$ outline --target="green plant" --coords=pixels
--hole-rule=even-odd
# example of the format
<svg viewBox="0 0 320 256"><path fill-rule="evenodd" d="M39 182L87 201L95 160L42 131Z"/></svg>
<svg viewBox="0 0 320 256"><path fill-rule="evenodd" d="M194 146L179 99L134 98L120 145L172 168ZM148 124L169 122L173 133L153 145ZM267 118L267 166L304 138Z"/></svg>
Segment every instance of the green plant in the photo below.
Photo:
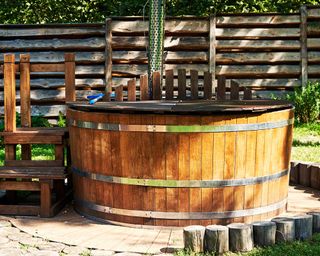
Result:
<svg viewBox="0 0 320 256"><path fill-rule="evenodd" d="M319 118L320 114L320 82L308 82L307 86L301 87L297 87L293 94L289 94L286 98L294 103L295 107L295 116L296 120L300 123L310 123L314 122Z"/></svg>
<svg viewBox="0 0 320 256"><path fill-rule="evenodd" d="M66 127L66 119L62 112L59 112L58 121L57 123L58 127Z"/></svg>

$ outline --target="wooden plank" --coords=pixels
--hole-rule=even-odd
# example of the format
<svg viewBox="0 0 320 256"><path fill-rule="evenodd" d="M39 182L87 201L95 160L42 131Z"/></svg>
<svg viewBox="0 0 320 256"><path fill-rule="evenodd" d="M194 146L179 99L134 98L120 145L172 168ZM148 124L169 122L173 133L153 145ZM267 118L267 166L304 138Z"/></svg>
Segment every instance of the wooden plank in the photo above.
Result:
<svg viewBox="0 0 320 256"><path fill-rule="evenodd" d="M21 54L20 57L20 105L21 127L31 127L31 112L30 89L30 55L28 54ZM31 158L31 145L22 145L21 148L21 156L22 160L30 160Z"/></svg>
<svg viewBox="0 0 320 256"><path fill-rule="evenodd" d="M233 100L239 100L239 84L233 80L231 80L230 83L231 88L230 89L230 99Z"/></svg>
<svg viewBox="0 0 320 256"><path fill-rule="evenodd" d="M50 217L51 215L51 211L50 213L51 207L51 193L50 182L48 181L41 181L40 179L40 186L41 190L40 195L40 217Z"/></svg>
<svg viewBox="0 0 320 256"><path fill-rule="evenodd" d="M148 88L148 76L146 73L145 75L141 75L140 78L140 100L147 100L149 99Z"/></svg>
<svg viewBox="0 0 320 256"><path fill-rule="evenodd" d="M16 106L15 91L15 66L14 61L15 63L14 55L10 54L6 54L4 57L4 89L5 95L4 99L5 113L5 131L11 132L16 130L16 114L15 110Z"/></svg>
<svg viewBox="0 0 320 256"><path fill-rule="evenodd" d="M308 51L313 50L318 50L320 49L319 44L320 46L320 38L308 38L307 41Z"/></svg>
<svg viewBox="0 0 320 256"><path fill-rule="evenodd" d="M60 63L64 62L65 58L64 57L64 52L49 51L45 52L41 52L37 51L38 52L30 52L30 62L33 63ZM103 52L75 52L75 60L77 64L100 64L104 63L105 59L104 54ZM23 54L23 52L15 52L15 59L19 60L20 54ZM0 55L0 62L3 62L3 55Z"/></svg>
<svg viewBox="0 0 320 256"><path fill-rule="evenodd" d="M216 48L218 50L241 50L262 51L267 50L265 51L278 50L286 51L289 50L295 50L299 51L300 49L300 41L298 40L217 40L216 43L217 43ZM316 41L311 42L315 45L316 45ZM308 44L309 46L309 41Z"/></svg>
<svg viewBox="0 0 320 256"><path fill-rule="evenodd" d="M174 77L173 70L169 69L165 70L165 82L166 96L166 100L172 100L174 95Z"/></svg>
<svg viewBox="0 0 320 256"><path fill-rule="evenodd" d="M60 135L40 135L29 133L31 134L12 133L12 135L6 135L4 138L4 143L7 144L62 144L63 140Z"/></svg>
<svg viewBox="0 0 320 256"><path fill-rule="evenodd" d="M278 25L276 26L282 25L287 26L290 24L295 25L299 25L300 19L299 20L299 15L289 15L272 14L262 15L256 14L258 15L250 16L238 15L226 16L224 15L220 17L217 17L217 26L248 26L250 25L255 27L264 26L269 26Z"/></svg>
<svg viewBox="0 0 320 256"><path fill-rule="evenodd" d="M38 216L40 212L40 208L39 206L23 205L0 205L0 210L1 214L6 215L23 215L30 216L28 215L34 216Z"/></svg>
<svg viewBox="0 0 320 256"><path fill-rule="evenodd" d="M63 160L5 160L5 166L10 167L27 167L25 166L32 167L59 167L63 166Z"/></svg>
<svg viewBox="0 0 320 256"><path fill-rule="evenodd" d="M123 85L118 85L120 86L115 87L115 100L118 101L123 101Z"/></svg>
<svg viewBox="0 0 320 256"><path fill-rule="evenodd" d="M190 75L191 79L190 77L191 85L191 97L193 100L198 99L198 71L196 70L190 70ZM173 92L172 93L173 95Z"/></svg>
<svg viewBox="0 0 320 256"><path fill-rule="evenodd" d="M212 98L212 91L213 93L212 84L213 84L212 81L212 73L208 72L204 72L204 99L209 100L213 99Z"/></svg>
<svg viewBox="0 0 320 256"><path fill-rule="evenodd" d="M178 72L178 99L181 100L185 100L186 98L186 70L184 69L179 69Z"/></svg>
<svg viewBox="0 0 320 256"><path fill-rule="evenodd" d="M1 181L0 184L0 189L3 190L16 190L23 191L40 191L40 185L38 182L16 181Z"/></svg>
<svg viewBox="0 0 320 256"><path fill-rule="evenodd" d="M129 80L127 85L128 87L128 101L136 101L136 80L134 79L130 80Z"/></svg>
<svg viewBox="0 0 320 256"><path fill-rule="evenodd" d="M30 64L30 71L33 72L64 72L65 69L64 64L38 64L32 63L34 64Z"/></svg>
<svg viewBox="0 0 320 256"><path fill-rule="evenodd" d="M74 101L76 100L75 83L75 55L71 53L66 53L65 56L64 73L65 71L65 100L68 101Z"/></svg>
<svg viewBox="0 0 320 256"><path fill-rule="evenodd" d="M156 71L152 73L152 89L153 99L156 100L161 100L162 96L161 80L161 73L158 71Z"/></svg>
<svg viewBox="0 0 320 256"><path fill-rule="evenodd" d="M110 94L112 90L112 26L111 28L112 23L112 19L109 19L109 18L105 20L105 79L106 83L105 92L106 97L105 98L106 100L110 100Z"/></svg>
<svg viewBox="0 0 320 256"><path fill-rule="evenodd" d="M301 22L300 23L300 36L301 48L300 53L301 57L301 61L300 65L301 69L301 84L302 86L306 86L308 81L308 54L307 37L308 39L307 30L307 16L308 14L306 5L304 5L300 7Z"/></svg>
<svg viewBox="0 0 320 256"><path fill-rule="evenodd" d="M65 168L63 167L48 167L44 169L43 167L0 167L1 172L0 173L0 177L3 178L27 178L58 179L63 179L66 177L65 172Z"/></svg>
<svg viewBox="0 0 320 256"><path fill-rule="evenodd" d="M220 76L219 75L217 84L216 99L219 100L225 100L226 98L226 80L224 76Z"/></svg>
<svg viewBox="0 0 320 256"><path fill-rule="evenodd" d="M46 39L41 40L37 39L29 40L22 39L10 40L5 40L0 42L0 50L5 51L30 51L30 50L34 51L38 50L39 51L74 51L75 49L80 50L86 50L90 51L95 50L105 50L105 42L104 38L85 38L80 40L78 39L72 40L74 39L59 39L51 40L53 39L44 40Z"/></svg>
<svg viewBox="0 0 320 256"><path fill-rule="evenodd" d="M103 28L94 27L90 28L91 27L75 28L68 27L58 28L53 27L35 28L28 28L27 29L25 25L21 25L20 28L0 28L0 36L5 38L6 37L14 38L33 37L39 37L44 36L47 38L53 38L68 36L66 37L85 36L87 37L92 36L103 36L104 32Z"/></svg>
<svg viewBox="0 0 320 256"><path fill-rule="evenodd" d="M310 8L307 10L307 16L310 18L319 18L320 16L320 12L319 8L314 8L316 9Z"/></svg>
<svg viewBox="0 0 320 256"><path fill-rule="evenodd" d="M210 71L213 75L213 80L215 80L215 74L216 56L216 17L214 16L210 16L210 21L209 28L210 26L209 37L209 44L210 42L209 49L209 73Z"/></svg>
<svg viewBox="0 0 320 256"><path fill-rule="evenodd" d="M272 28L216 28L216 37L220 39L228 38L237 39L277 39L286 38L284 39L293 38L298 38L300 35L300 30L297 28L280 28L274 27Z"/></svg>

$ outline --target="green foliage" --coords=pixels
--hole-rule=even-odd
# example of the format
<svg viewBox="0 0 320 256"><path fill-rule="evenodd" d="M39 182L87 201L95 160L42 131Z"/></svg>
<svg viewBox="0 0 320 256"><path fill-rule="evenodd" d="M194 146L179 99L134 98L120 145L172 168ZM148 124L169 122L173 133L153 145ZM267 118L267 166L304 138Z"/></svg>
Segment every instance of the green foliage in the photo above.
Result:
<svg viewBox="0 0 320 256"><path fill-rule="evenodd" d="M58 121L57 123L58 127L66 127L66 119L64 115L62 114L64 113L59 112Z"/></svg>
<svg viewBox="0 0 320 256"><path fill-rule="evenodd" d="M71 0L67 1L63 0L0 0L0 23L5 24L22 24L35 23L40 24L44 23L95 22L103 22L106 17L115 16L148 15L148 2L144 0ZM319 4L319 0L294 0L290 1L280 0L249 0L245 1L223 0L200 0L196 1L180 0L166 0L166 14L171 16L186 15L207 16L220 13L277 12L286 13L297 12L302 4Z"/></svg>
<svg viewBox="0 0 320 256"><path fill-rule="evenodd" d="M312 83L310 82L304 87L300 87L296 88L293 94L287 95L287 99L293 102L295 106L295 117L298 122L303 123L315 122L319 118L320 114L320 83L316 82Z"/></svg>

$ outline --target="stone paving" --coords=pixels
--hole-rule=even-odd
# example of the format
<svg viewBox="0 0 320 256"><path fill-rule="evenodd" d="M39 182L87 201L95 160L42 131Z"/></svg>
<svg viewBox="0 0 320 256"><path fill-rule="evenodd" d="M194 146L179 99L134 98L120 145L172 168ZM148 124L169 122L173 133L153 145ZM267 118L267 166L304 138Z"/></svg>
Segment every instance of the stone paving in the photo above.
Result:
<svg viewBox="0 0 320 256"><path fill-rule="evenodd" d="M52 242L41 238L35 237L31 235L21 231L17 228L11 225L10 221L6 220L0 220L0 256L21 256L19 255L27 256L62 256L66 255L75 256L108 256L112 255L127 256L139 256L142 254L134 253L117 253L113 251L91 249L79 246L73 246L67 245L63 243Z"/></svg>

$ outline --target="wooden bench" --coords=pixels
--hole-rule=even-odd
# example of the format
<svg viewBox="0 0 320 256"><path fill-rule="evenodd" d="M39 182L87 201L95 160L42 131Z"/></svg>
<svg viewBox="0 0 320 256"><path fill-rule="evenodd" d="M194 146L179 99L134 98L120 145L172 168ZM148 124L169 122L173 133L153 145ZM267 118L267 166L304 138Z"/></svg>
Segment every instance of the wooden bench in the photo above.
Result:
<svg viewBox="0 0 320 256"><path fill-rule="evenodd" d="M20 64L16 66L13 54L5 54L4 59L5 126L5 131L0 134L3 138L3 142L5 146L5 159L4 166L0 168L0 189L6 190L6 197L0 206L0 214L27 215L39 215L42 217L50 217L56 214L64 205L70 194L70 185L71 179L66 166L67 161L65 151L68 141L68 128L61 128L31 127L30 75L33 72L64 72L66 87L75 85L75 63L73 54L65 54L65 63L45 64L30 63L30 56L27 54L20 54ZM31 151L32 144L50 144L54 145L54 160L32 160ZM20 95L21 117L21 128L16 127L16 89L15 77L17 71L20 71ZM16 191L37 191L37 199L32 206L27 201L19 201ZM16 148L19 143L21 146L21 160L17 160L16 153Z"/></svg>

